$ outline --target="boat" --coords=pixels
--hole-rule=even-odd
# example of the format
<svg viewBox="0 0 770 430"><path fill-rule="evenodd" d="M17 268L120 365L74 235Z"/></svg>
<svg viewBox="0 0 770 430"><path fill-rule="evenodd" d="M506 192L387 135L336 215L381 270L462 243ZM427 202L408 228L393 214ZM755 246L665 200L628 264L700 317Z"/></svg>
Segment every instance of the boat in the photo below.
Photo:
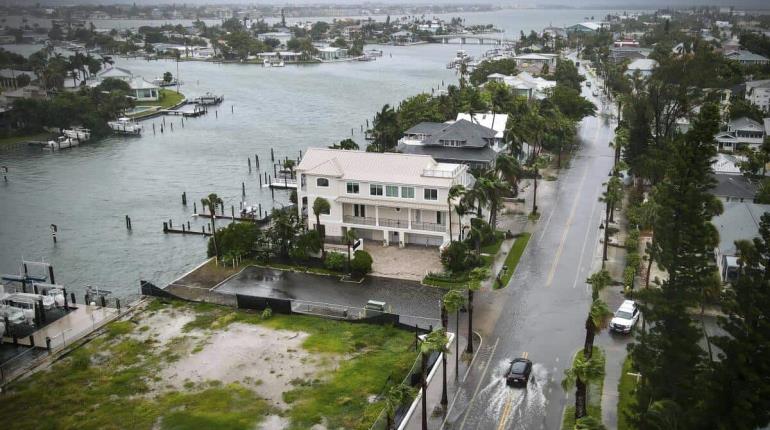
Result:
<svg viewBox="0 0 770 430"><path fill-rule="evenodd" d="M223 102L224 98L223 96L214 95L210 92L206 92L203 96L198 97L192 100L194 103L206 106L219 104Z"/></svg>
<svg viewBox="0 0 770 430"><path fill-rule="evenodd" d="M108 125L114 132L123 134L132 135L140 135L143 129L142 125L141 125L129 118L125 117L121 117L114 121L108 122Z"/></svg>
<svg viewBox="0 0 770 430"><path fill-rule="evenodd" d="M61 136L54 140L49 140L45 146L46 149L57 150L69 148L79 145L79 140L75 139L65 136Z"/></svg>
<svg viewBox="0 0 770 430"><path fill-rule="evenodd" d="M465 64L469 63L473 61L473 57L469 56L464 50L458 50L456 54L455 58L450 61L447 66L447 69L453 69L458 68L461 64L465 63Z"/></svg>
<svg viewBox="0 0 770 430"><path fill-rule="evenodd" d="M270 61L269 59L265 59L264 61L263 59L263 66L266 67L284 67L285 65L284 61L282 59L275 61Z"/></svg>
<svg viewBox="0 0 770 430"><path fill-rule="evenodd" d="M366 51L365 50L365 54L368 56L373 57L382 57L383 55L383 50L371 49Z"/></svg>
<svg viewBox="0 0 770 430"><path fill-rule="evenodd" d="M174 86L181 85L181 82L178 81L177 78L172 78L172 80L171 81L167 81L162 78L155 78L152 83L160 87L170 87Z"/></svg>
<svg viewBox="0 0 770 430"><path fill-rule="evenodd" d="M90 139L91 134L90 130L85 128L79 127L73 127L75 128L67 129L63 130L63 134L67 137L73 139L78 140L82 142Z"/></svg>
<svg viewBox="0 0 770 430"><path fill-rule="evenodd" d="M272 65L272 63L268 60L270 59L264 59L263 62L263 66L266 67L271 67Z"/></svg>

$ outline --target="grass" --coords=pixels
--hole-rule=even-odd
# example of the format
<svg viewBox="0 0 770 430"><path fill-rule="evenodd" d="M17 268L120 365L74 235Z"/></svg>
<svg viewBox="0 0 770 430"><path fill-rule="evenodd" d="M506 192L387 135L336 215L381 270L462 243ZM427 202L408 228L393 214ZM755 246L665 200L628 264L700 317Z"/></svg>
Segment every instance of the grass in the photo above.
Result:
<svg viewBox="0 0 770 430"><path fill-rule="evenodd" d="M507 286L514 272L527 245L531 235L530 233L524 232L517 237L508 254L505 261L505 266L507 266L507 270L505 272L501 272L500 277L501 282L500 283L502 289Z"/></svg>
<svg viewBox="0 0 770 430"><path fill-rule="evenodd" d="M500 232L495 232L495 241L491 243L481 247L481 254L488 254L493 256L497 254L499 251L503 241L504 241L505 237L504 233Z"/></svg>
<svg viewBox="0 0 770 430"><path fill-rule="evenodd" d="M158 101L148 101L136 102L136 106L159 106L163 109L169 108L179 103L184 99L184 95L173 90L162 88L160 91L160 97Z"/></svg>
<svg viewBox="0 0 770 430"><path fill-rule="evenodd" d="M634 372L632 357L627 356L623 364L622 372L618 387L619 398L617 408L618 426L618 430L633 430L636 428L629 422L629 418L632 414L632 410L635 405L635 391L637 383L636 377L628 374Z"/></svg>
<svg viewBox="0 0 770 430"><path fill-rule="evenodd" d="M111 323L105 330L105 334L72 351L48 370L32 375L21 383L8 387L0 404L0 417L14 417L4 420L7 429L162 429L184 430L191 429L236 430L257 428L266 415L278 413L287 418L292 429L306 429L321 422L328 428L369 429L384 406L382 401L369 402L369 398L382 392L387 384L402 380L415 360L416 354L412 348L413 334L390 326L366 325L295 315L277 315L265 320L256 314L208 304L154 299L144 313L186 310L193 310L197 317L185 326L182 331L221 329L234 322L263 325L270 328L308 333L302 347L319 360L340 360L335 368L309 378L304 378L283 395L290 408L279 412L248 387L237 383L225 385L219 381L189 382L179 391L168 388L153 391L155 383L163 384L158 375L164 366L188 354L194 343L184 333L163 346L151 338L145 342L131 334L142 332L141 314L133 320ZM18 413L26 409L35 404L35 413Z"/></svg>
<svg viewBox="0 0 770 430"><path fill-rule="evenodd" d="M602 416L601 411L601 398L603 390L604 376L604 371L601 376L594 383L590 383L587 388L587 412L589 416L593 416L601 421ZM571 430L575 428L575 408L573 399L573 403L565 408L562 424L562 430ZM592 354L592 358L601 359L604 363L604 358L603 351L599 348L594 346ZM582 348L576 355L582 353ZM574 394L569 398L574 399Z"/></svg>
<svg viewBox="0 0 770 430"><path fill-rule="evenodd" d="M531 212L528 216L528 220L532 221L536 221L539 220L540 216L541 216L539 212Z"/></svg>
<svg viewBox="0 0 770 430"><path fill-rule="evenodd" d="M29 141L45 141L49 140L52 136L52 134L47 132L38 133L26 135L22 135L6 137L0 138L0 146L7 145L22 143Z"/></svg>

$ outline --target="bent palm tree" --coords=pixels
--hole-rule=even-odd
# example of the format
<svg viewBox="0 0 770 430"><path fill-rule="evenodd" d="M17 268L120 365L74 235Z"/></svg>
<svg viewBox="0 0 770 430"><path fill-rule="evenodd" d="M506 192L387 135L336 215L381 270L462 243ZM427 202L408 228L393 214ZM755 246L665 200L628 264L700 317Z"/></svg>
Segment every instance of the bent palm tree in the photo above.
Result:
<svg viewBox="0 0 770 430"><path fill-rule="evenodd" d="M218 247L216 241L216 230L215 223L216 211L216 207L222 204L222 199L218 197L216 193L211 193L206 197L201 199L201 203L204 208L208 208L211 215L211 220L212 240L214 244L215 255L218 259L220 257Z"/></svg>
<svg viewBox="0 0 770 430"><path fill-rule="evenodd" d="M597 333L606 328L613 314L609 309L606 303L598 299L593 301L593 302L585 323L586 334L584 344L584 350L583 352L586 359L590 359L592 354L594 340Z"/></svg>
<svg viewBox="0 0 770 430"><path fill-rule="evenodd" d="M330 204L326 198L318 197L314 200L312 208L316 218L316 229L319 233L322 243L322 254L325 253L324 246L325 230L321 228L320 218L320 214L328 214L330 211Z"/></svg>
<svg viewBox="0 0 770 430"><path fill-rule="evenodd" d="M455 313L456 318L455 349L455 378L458 379L459 369L459 312L463 305L465 304L466 300L460 289L453 289L443 296L443 307L447 313ZM444 401L442 396L442 405Z"/></svg>
<svg viewBox="0 0 770 430"><path fill-rule="evenodd" d="M472 354L474 349L473 344L473 328L472 324L473 320L473 302L474 292L480 288L481 282L489 276L489 270L483 267L479 267L472 270L470 274L470 280L467 287L468 297L468 304L467 308L468 312L468 340L466 350L467 353Z"/></svg>
<svg viewBox="0 0 770 430"><path fill-rule="evenodd" d="M465 187L458 184L451 187L448 193L447 199L448 211L448 220L449 228L450 242L454 240L452 228L452 201L459 198L462 198L465 192Z"/></svg>
<svg viewBox="0 0 770 430"><path fill-rule="evenodd" d="M343 234L343 240L347 247L347 272L350 273L351 251L351 247L354 242L358 238L354 230L348 228Z"/></svg>
<svg viewBox="0 0 770 430"><path fill-rule="evenodd" d="M444 329L439 329L426 335L420 346L421 358L421 382L422 396L421 400L422 408L422 429L427 430L427 376L427 367L429 357L434 353L443 353L447 351L447 337Z"/></svg>
<svg viewBox="0 0 770 430"><path fill-rule="evenodd" d="M575 401L575 418L578 420L587 415L587 397L587 384L600 380L604 375L604 357L600 355L587 359L582 354L578 354L575 359L572 367L564 370L565 377L562 382L562 386L565 391L576 388Z"/></svg>

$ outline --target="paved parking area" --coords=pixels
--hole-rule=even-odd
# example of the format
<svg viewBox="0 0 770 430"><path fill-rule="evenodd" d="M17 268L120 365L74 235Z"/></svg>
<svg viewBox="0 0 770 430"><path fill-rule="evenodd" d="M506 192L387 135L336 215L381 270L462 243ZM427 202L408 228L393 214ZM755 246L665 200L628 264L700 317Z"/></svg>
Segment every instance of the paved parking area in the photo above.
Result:
<svg viewBox="0 0 770 430"><path fill-rule="evenodd" d="M409 245L403 248L394 245L383 247L369 240L364 249L371 254L373 261L373 270L372 275L377 276L419 281L429 272L441 272L443 268L440 261L440 254L437 247L428 247L416 245Z"/></svg>

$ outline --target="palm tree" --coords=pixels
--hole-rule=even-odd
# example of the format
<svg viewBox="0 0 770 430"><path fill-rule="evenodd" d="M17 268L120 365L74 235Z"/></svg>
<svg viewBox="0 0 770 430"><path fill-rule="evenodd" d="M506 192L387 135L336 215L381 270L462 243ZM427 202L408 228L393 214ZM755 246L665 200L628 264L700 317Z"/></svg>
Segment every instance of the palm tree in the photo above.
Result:
<svg viewBox="0 0 770 430"><path fill-rule="evenodd" d="M575 418L578 420L587 415L587 411L586 407L587 403L587 385L604 377L604 356L599 356L588 359L582 354L578 354L575 358L572 367L565 370L565 377L562 381L562 386L565 391L576 388L575 401Z"/></svg>
<svg viewBox="0 0 770 430"><path fill-rule="evenodd" d="M462 197L455 207L455 212L457 213L458 217L459 239L459 240L463 241L464 231L463 233L464 228L462 222L463 217L467 215L469 209L465 199Z"/></svg>
<svg viewBox="0 0 770 430"><path fill-rule="evenodd" d="M518 193L518 181L521 175L522 170L518 161L515 157L505 154L499 154L495 161L494 170L498 174L508 183L512 191L511 194L515 197Z"/></svg>
<svg viewBox="0 0 770 430"><path fill-rule="evenodd" d="M507 193L508 189L507 184L500 179L493 171L488 171L485 175L478 178L476 183L485 200L489 207L490 214L488 222L493 231L496 228L497 214L502 203L502 197Z"/></svg>
<svg viewBox="0 0 770 430"><path fill-rule="evenodd" d="M320 214L328 214L330 211L330 204L326 198L318 197L314 200L312 208L316 218L316 222L315 229L319 232L322 242L322 253L324 253L323 239L325 238L325 229L322 228L320 221Z"/></svg>
<svg viewBox="0 0 770 430"><path fill-rule="evenodd" d="M421 382L422 396L421 400L422 412L422 429L427 430L427 368L429 357L434 353L444 353L447 349L447 337L444 329L439 329L426 335L420 346L421 360Z"/></svg>
<svg viewBox="0 0 770 430"><path fill-rule="evenodd" d="M447 199L448 211L448 218L450 241L453 241L454 239L452 228L452 201L462 197L465 192L465 186L457 184L451 187L448 193ZM460 221L460 229L461 227L461 219Z"/></svg>
<svg viewBox="0 0 770 430"><path fill-rule="evenodd" d="M219 252L216 241L216 229L215 224L216 210L217 206L221 205L223 201L215 193L211 193L206 197L201 199L201 203L204 208L208 208L211 215L211 221L212 239L214 244L215 254L218 260L219 256Z"/></svg>
<svg viewBox="0 0 770 430"><path fill-rule="evenodd" d="M591 416L585 416L576 421L575 430L606 430L606 427L602 424L601 420Z"/></svg>
<svg viewBox="0 0 770 430"><path fill-rule="evenodd" d="M622 198L622 183L617 176L613 176L608 182L606 191L604 191L599 199L599 201L606 203L605 213L603 255L603 264L608 258L607 254L609 237L609 222L613 221L614 208Z"/></svg>
<svg viewBox="0 0 770 430"><path fill-rule="evenodd" d="M352 245L358 237L353 229L348 228L343 234L343 240L347 247L347 272L350 273L351 251L351 247Z"/></svg>
<svg viewBox="0 0 770 430"><path fill-rule="evenodd" d="M480 288L481 281L487 278L489 274L489 270L484 267L477 267L472 270L469 276L471 281L467 284L468 304L467 308L468 314L468 340L466 349L466 353L473 354L473 329L472 325L473 317L473 302L474 292Z"/></svg>
<svg viewBox="0 0 770 430"><path fill-rule="evenodd" d="M385 429L390 430L394 427L394 416L396 411L399 407L413 398L415 394L413 388L402 383L398 385L394 385L389 388L385 394L385 405L387 424Z"/></svg>
<svg viewBox="0 0 770 430"><path fill-rule="evenodd" d="M456 319L456 332L455 346L456 344L455 353L455 377L458 378L459 370L459 312L463 305L465 304L466 300L460 289L452 289L444 295L442 301L444 310L449 313L455 313ZM443 403L443 396L442 401Z"/></svg>
<svg viewBox="0 0 770 430"><path fill-rule="evenodd" d="M585 322L586 334L583 353L586 359L590 359L591 357L595 336L598 332L607 327L609 321L613 315L604 301L597 299L592 302L592 304L589 313Z"/></svg>

